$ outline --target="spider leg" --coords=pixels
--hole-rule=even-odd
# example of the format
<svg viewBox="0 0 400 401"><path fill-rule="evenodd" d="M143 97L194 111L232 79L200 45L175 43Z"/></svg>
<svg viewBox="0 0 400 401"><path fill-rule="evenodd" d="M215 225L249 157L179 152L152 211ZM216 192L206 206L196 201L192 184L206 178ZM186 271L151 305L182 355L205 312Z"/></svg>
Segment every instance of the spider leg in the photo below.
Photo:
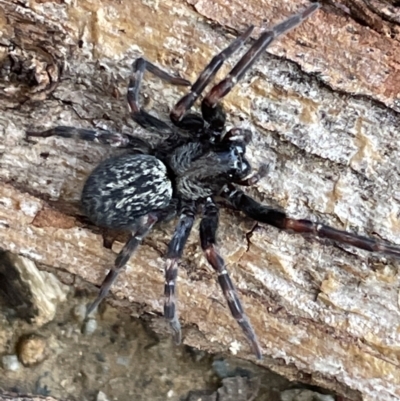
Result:
<svg viewBox="0 0 400 401"><path fill-rule="evenodd" d="M145 70L149 71L154 75L174 85L190 86L190 82L182 78L170 75L155 65L140 57L134 61L132 66L133 70L129 80L127 96L128 103L132 112L131 116L138 124L147 129L159 132L171 133L171 127L167 124L154 116L153 116L140 107L139 100L139 94Z"/></svg>
<svg viewBox="0 0 400 401"><path fill-rule="evenodd" d="M108 145L112 147L125 148L133 148L143 153L150 153L150 146L144 141L138 138L125 134L117 133L104 130L98 128L94 129L77 128L66 126L59 126L42 132L33 132L29 131L25 134L30 137L46 137L55 136L67 138L76 138L87 141L92 141L101 144Z"/></svg>
<svg viewBox="0 0 400 401"><path fill-rule="evenodd" d="M132 234L130 238L117 256L113 266L105 278L101 286L97 297L88 307L86 313L86 317L88 317L92 311L96 309L101 302L107 295L111 287L120 273L123 269L130 258L144 238L159 219L156 213L150 213L147 215L142 217L138 223L136 233Z"/></svg>
<svg viewBox="0 0 400 401"><path fill-rule="evenodd" d="M232 315L236 320L242 329L250 344L254 353L258 359L262 359L262 352L253 328L243 309L236 290L227 270L225 262L215 247L216 241L216 233L218 226L219 215L217 207L210 197L208 198L204 206L203 215L200 226L200 231L201 245L207 259L210 264L218 274L218 280Z"/></svg>
<svg viewBox="0 0 400 401"><path fill-rule="evenodd" d="M269 166L266 164L262 164L258 170L258 171L253 174L249 177L243 180L237 181L234 182L237 184L243 186L252 186L254 185L267 175L269 170Z"/></svg>
<svg viewBox="0 0 400 401"><path fill-rule="evenodd" d="M168 247L165 264L165 280L164 295L165 299L164 306L164 316L169 322L174 334L174 340L178 345L181 341L181 328L176 309L176 301L175 290L178 271L178 263L193 225L196 211L196 207L194 202L189 202L182 205L179 221Z"/></svg>
<svg viewBox="0 0 400 401"><path fill-rule="evenodd" d="M212 88L202 102L202 113L205 120L213 127L219 127L225 120L225 113L221 105L218 104L222 98L226 96L243 76L253 65L265 50L272 42L275 38L292 29L308 18L320 7L320 3L314 3L301 12L288 18L271 29L263 32L260 36L238 62L230 72L226 78Z"/></svg>
<svg viewBox="0 0 400 401"><path fill-rule="evenodd" d="M223 64L225 60L231 56L235 52L248 40L255 26L250 26L244 33L237 38L227 47L213 58L200 75L196 81L191 87L189 92L178 101L171 111L170 116L173 123L179 127L188 129L193 124L193 120L197 116L192 114L184 116L193 105L206 87L212 80ZM203 126L203 119L200 118L202 126Z"/></svg>
<svg viewBox="0 0 400 401"><path fill-rule="evenodd" d="M276 227L280 229L284 229L298 233L308 233L320 238L326 238L341 243L372 252L378 252L400 258L400 247L377 239L358 235L342 230L337 229L317 222L313 222L309 220L288 218L285 213L260 204L232 185L228 185L220 195L227 199L236 209L243 211L246 215L255 220Z"/></svg>

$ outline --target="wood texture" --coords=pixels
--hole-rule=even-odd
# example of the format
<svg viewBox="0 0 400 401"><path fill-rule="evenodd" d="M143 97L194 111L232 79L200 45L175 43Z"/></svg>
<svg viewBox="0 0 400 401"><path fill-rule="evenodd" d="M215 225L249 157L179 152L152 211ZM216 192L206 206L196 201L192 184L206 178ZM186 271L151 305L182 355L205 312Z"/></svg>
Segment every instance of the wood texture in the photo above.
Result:
<svg viewBox="0 0 400 401"><path fill-rule="evenodd" d="M158 139L135 126L129 118L125 101L126 85L132 61L140 55L193 81L209 59L250 22L258 27L272 24L305 6L303 1L211 1L92 1L61 2L0 0L1 153L0 166L0 247L28 257L37 262L71 272L98 285L122 244L115 243L112 251L104 248L100 231L86 223L79 214L78 201L83 182L95 165L114 151L91 144L53 138L27 143L25 131L61 125L96 126L135 134L154 141ZM326 6L307 22L277 42L224 102L234 125L251 127L255 137L249 152L253 166L268 162L272 172L248 193L260 201L284 208L293 217L319 220L337 227L375 236L400 244L399 142L398 137L400 101L398 10L388 3L344 2ZM376 256L260 226L229 210L223 211L219 236L220 246L266 355L263 364L293 379L326 386L354 399L392 400L400 398L399 351L400 329L398 261ZM202 256L196 227L190 238L179 274L178 284L180 317L185 325L199 329L186 331L185 343L213 351L230 350L252 359L247 343L226 308L217 281ZM170 224L151 234L113 290L114 297L148 305L149 310L162 313L163 256L174 225ZM146 76L143 103L155 113L163 117L183 92ZM220 76L230 71L227 64Z"/></svg>

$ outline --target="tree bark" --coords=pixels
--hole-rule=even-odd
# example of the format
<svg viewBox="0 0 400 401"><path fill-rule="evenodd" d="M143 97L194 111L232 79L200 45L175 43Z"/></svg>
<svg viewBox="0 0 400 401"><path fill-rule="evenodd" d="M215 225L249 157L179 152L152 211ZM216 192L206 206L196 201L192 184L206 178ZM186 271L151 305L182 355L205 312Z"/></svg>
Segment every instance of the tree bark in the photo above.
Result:
<svg viewBox="0 0 400 401"><path fill-rule="evenodd" d="M35 143L26 141L24 132L62 125L104 128L137 135L151 141L163 140L136 126L129 118L125 98L127 81L134 58L141 56L193 82L210 59L248 25L269 26L302 9L306 2L296 0L260 2L193 0L162 1L110 0L65 2L0 0L1 148L0 171L0 248L25 256L38 263L72 273L99 285L122 245L118 240L111 251L103 246L102 232L88 223L79 212L79 196L85 179L98 162L116 152L94 144L57 138L38 139ZM252 128L254 133L248 156L255 167L266 162L271 168L268 176L247 192L259 201L285 209L292 217L307 218L400 244L399 139L400 83L399 8L387 2L342 0L325 6L299 27L274 43L253 69L224 101L232 125ZM288 377L327 387L354 399L393 400L400 398L399 352L400 330L398 261L255 224L241 214L225 209L220 216L219 244L266 356L261 363ZM178 276L179 315L187 330L184 343L211 351L232 350L244 358L252 358L247 342L226 307L220 288L203 258L196 228L189 239ZM113 297L147 305L148 310L162 314L163 256L174 227L173 223L152 232L112 289ZM142 103L155 114L167 118L169 109L184 91L146 75ZM230 71L231 60L218 77Z"/></svg>

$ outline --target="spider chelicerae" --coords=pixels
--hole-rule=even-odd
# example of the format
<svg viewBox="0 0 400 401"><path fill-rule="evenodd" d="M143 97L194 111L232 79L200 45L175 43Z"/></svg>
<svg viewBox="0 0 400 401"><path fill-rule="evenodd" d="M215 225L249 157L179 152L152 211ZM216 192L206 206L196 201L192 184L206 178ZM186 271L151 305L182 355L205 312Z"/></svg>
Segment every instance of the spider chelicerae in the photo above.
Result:
<svg viewBox="0 0 400 401"><path fill-rule="evenodd" d="M74 137L128 150L125 154L107 159L96 167L85 183L81 199L83 210L92 222L103 227L127 230L132 234L116 258L115 263L102 283L98 296L86 311L88 316L107 295L111 286L138 246L156 223L178 216L178 222L165 257L164 315L170 323L177 343L181 342L181 327L177 316L175 292L178 264L194 222L198 207L202 207L200 230L201 246L209 263L217 273L219 282L230 310L245 334L256 357L261 358L262 352L253 328L244 311L223 259L216 248L216 236L219 214L215 197L221 197L233 207L256 221L299 233L308 233L373 252L380 252L400 257L400 247L309 221L289 218L285 213L261 204L244 193L238 186L251 186L268 173L266 166L261 166L258 172L252 174L250 165L245 156L247 146L251 139L251 134L248 130L237 128L225 131L226 115L220 102L252 66L275 38L293 28L309 17L321 6L316 2L303 11L290 17L270 30L264 31L223 80L213 87L203 99L201 105L201 115L188 112L192 106L215 76L225 60L242 47L250 37L254 27L250 27L226 48L212 59L193 85L187 80L169 74L142 58L138 58L133 64L133 72L129 80L127 99L133 120L144 128L163 136L163 142L155 147L140 138L99 129L85 129L61 126L42 132L27 132L28 136L46 137L51 136ZM174 85L191 86L189 91L174 106L170 114L172 126L150 114L140 107L139 94L145 70Z"/></svg>

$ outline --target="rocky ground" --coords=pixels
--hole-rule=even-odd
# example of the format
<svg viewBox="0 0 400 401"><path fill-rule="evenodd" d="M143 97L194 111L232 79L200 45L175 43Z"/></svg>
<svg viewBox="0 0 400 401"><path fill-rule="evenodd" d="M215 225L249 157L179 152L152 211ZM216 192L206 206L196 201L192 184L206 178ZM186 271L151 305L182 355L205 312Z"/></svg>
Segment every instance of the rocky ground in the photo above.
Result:
<svg viewBox="0 0 400 401"><path fill-rule="evenodd" d="M333 400L333 396L323 396L306 390L280 376L246 361L222 355L213 355L185 346L175 346L168 334L157 334L163 325L163 319L157 316L145 315L141 320L124 309L119 310L106 303L102 306L94 319L83 322L89 291L86 284L75 280L75 289L60 282L50 271L35 271L31 263L3 252L0 261L1 294L0 313L0 389L11 398L24 394L61 400L120 400L150 401L166 400L211 401L215 400L272 401L301 399L292 397L301 391L305 400L318 396L321 401ZM46 300L48 310L56 312L44 313ZM74 279L65 275L63 281ZM41 297L37 296L41 291L46 294ZM22 271L21 266L29 267Z"/></svg>

